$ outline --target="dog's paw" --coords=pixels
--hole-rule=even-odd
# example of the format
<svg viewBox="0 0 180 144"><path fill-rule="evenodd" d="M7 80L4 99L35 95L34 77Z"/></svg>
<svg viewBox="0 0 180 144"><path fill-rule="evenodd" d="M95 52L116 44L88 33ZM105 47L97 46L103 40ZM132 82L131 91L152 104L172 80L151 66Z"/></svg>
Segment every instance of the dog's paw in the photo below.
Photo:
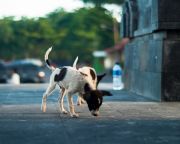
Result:
<svg viewBox="0 0 180 144"><path fill-rule="evenodd" d="M81 102L77 102L77 106L81 106Z"/></svg>
<svg viewBox="0 0 180 144"><path fill-rule="evenodd" d="M63 115L64 114L68 114L68 111L64 110L62 110Z"/></svg>
<svg viewBox="0 0 180 144"><path fill-rule="evenodd" d="M72 118L78 118L80 116L76 113L72 113L74 114L70 114Z"/></svg>
<svg viewBox="0 0 180 144"><path fill-rule="evenodd" d="M80 106L87 103L83 100L82 101L78 101L77 104L77 106Z"/></svg>
<svg viewBox="0 0 180 144"><path fill-rule="evenodd" d="M81 104L86 104L86 101L82 99L81 100Z"/></svg>
<svg viewBox="0 0 180 144"><path fill-rule="evenodd" d="M46 104L43 103L41 106L41 108L42 112L46 112Z"/></svg>

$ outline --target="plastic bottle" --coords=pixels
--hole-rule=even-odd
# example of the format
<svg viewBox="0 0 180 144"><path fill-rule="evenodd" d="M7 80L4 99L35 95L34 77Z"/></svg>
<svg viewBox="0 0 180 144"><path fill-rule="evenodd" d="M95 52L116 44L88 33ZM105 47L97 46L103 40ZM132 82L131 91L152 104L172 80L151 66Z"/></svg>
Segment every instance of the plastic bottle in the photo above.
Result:
<svg viewBox="0 0 180 144"><path fill-rule="evenodd" d="M121 90L123 88L122 77L122 70L119 63L117 62L116 62L113 68L113 89L116 90Z"/></svg>

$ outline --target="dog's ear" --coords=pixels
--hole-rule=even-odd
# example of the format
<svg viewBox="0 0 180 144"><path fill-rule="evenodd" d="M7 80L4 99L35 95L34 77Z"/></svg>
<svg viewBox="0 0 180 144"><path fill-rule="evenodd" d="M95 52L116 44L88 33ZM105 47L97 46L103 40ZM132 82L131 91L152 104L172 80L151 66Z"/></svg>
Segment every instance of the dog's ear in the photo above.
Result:
<svg viewBox="0 0 180 144"><path fill-rule="evenodd" d="M99 83L106 74L107 73L103 73L105 74L97 75L97 82L96 86L98 86Z"/></svg>
<svg viewBox="0 0 180 144"><path fill-rule="evenodd" d="M112 96L112 94L108 91L105 90L101 90L102 96Z"/></svg>

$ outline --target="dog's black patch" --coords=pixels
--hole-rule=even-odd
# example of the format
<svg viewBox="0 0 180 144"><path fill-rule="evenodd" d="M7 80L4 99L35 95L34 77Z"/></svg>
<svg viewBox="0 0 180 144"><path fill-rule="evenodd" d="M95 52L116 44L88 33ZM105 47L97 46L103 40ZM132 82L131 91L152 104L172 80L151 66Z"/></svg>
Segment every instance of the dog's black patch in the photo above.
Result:
<svg viewBox="0 0 180 144"><path fill-rule="evenodd" d="M93 111L98 110L99 110L99 109L102 104L103 99L102 94L100 91L96 90L94 91L89 92L91 93L85 94L85 97L88 105L88 107L90 111L95 110Z"/></svg>
<svg viewBox="0 0 180 144"><path fill-rule="evenodd" d="M87 92L91 90L91 89L88 83L87 82L84 86L84 91Z"/></svg>
<svg viewBox="0 0 180 144"><path fill-rule="evenodd" d="M93 80L95 80L96 76L93 70L91 68L90 70L90 74Z"/></svg>
<svg viewBox="0 0 180 144"><path fill-rule="evenodd" d="M56 74L54 78L54 81L58 82L63 80L67 72L67 68L62 68L59 74Z"/></svg>
<svg viewBox="0 0 180 144"><path fill-rule="evenodd" d="M50 65L50 63L48 59L46 61L47 65L51 66Z"/></svg>

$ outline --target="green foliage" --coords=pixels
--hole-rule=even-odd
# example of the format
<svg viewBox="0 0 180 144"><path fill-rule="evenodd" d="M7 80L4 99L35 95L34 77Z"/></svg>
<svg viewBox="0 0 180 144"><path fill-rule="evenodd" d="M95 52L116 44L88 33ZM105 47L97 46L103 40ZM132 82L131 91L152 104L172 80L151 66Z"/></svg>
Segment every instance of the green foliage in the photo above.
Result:
<svg viewBox="0 0 180 144"><path fill-rule="evenodd" d="M43 18L33 19L23 18L17 21L12 17L7 17L0 20L0 59L6 59L8 60L18 58L23 58L30 57L43 59L45 51L51 46L55 47L50 57L59 60L63 60L72 61L76 56L80 57L81 61L92 61L92 52L95 50L100 50L104 49L113 45L113 19L111 15L108 11L103 8L96 7L94 8L82 8L72 13L68 13L61 9L55 11L49 14Z"/></svg>

